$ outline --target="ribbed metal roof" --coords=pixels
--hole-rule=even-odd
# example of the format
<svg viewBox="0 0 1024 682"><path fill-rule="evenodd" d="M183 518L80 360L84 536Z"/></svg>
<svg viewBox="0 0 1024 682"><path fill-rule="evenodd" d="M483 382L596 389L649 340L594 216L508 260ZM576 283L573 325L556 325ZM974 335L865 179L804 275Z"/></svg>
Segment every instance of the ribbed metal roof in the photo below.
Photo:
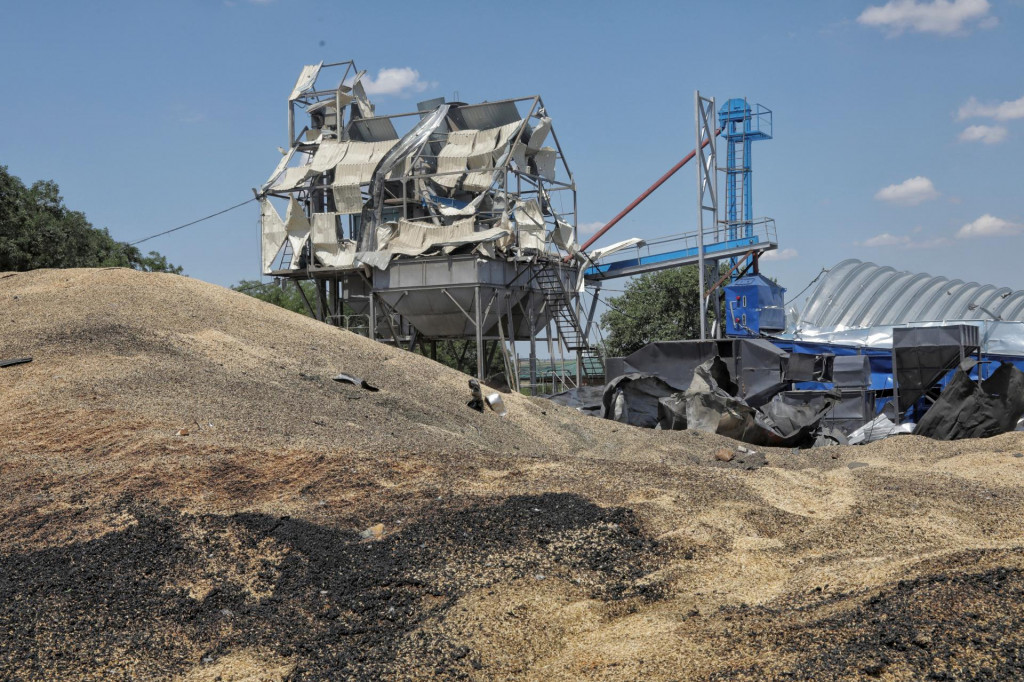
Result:
<svg viewBox="0 0 1024 682"><path fill-rule="evenodd" d="M840 329L875 327L910 323L997 319L1024 322L1024 292L988 285L920 273L913 273L850 258L839 263L829 270L809 297L797 324L797 328Z"/></svg>

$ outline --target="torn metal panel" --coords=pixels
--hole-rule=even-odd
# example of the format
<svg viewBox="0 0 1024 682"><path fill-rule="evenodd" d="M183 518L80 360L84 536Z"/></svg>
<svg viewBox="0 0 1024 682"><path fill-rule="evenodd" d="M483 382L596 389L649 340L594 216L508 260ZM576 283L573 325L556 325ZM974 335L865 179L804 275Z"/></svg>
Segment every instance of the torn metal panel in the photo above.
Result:
<svg viewBox="0 0 1024 682"><path fill-rule="evenodd" d="M291 269L298 269L300 262L300 256L310 233L310 223L302 208L294 196L289 198L289 204L286 215L285 226L288 241L292 247Z"/></svg>
<svg viewBox="0 0 1024 682"><path fill-rule="evenodd" d="M1009 363L1004 363L986 380L979 384L971 378L969 373L977 364L976 360L968 358L961 363L952 379L936 401L919 421L915 430L916 434L939 440L952 440L964 438L984 438L1012 431L1024 414L1024 373Z"/></svg>
<svg viewBox="0 0 1024 682"><path fill-rule="evenodd" d="M824 394L810 401L793 401L784 394L777 394L759 410L732 394L727 367L720 358L716 358L694 369L693 383L685 393L687 428L724 435L751 444L789 447L812 444L824 416L839 399L838 393Z"/></svg>
<svg viewBox="0 0 1024 682"><path fill-rule="evenodd" d="M350 125L349 134L353 140L368 142L388 141L393 140L397 141L399 137L392 121L387 118L364 118L353 120Z"/></svg>
<svg viewBox="0 0 1024 682"><path fill-rule="evenodd" d="M535 153L541 149L552 129L552 119L546 116L542 116L531 128L527 145L530 152Z"/></svg>
<svg viewBox="0 0 1024 682"><path fill-rule="evenodd" d="M507 124L519 122L521 118L514 102L494 102L459 106L452 116L459 128L466 129L484 129L500 127Z"/></svg>
<svg viewBox="0 0 1024 682"><path fill-rule="evenodd" d="M884 414L880 414L872 420L851 432L848 437L848 444L853 445L865 444L877 441L893 435L914 433L915 425L911 423L897 425Z"/></svg>
<svg viewBox="0 0 1024 682"><path fill-rule="evenodd" d="M631 247L640 246L645 243L643 239L637 238L630 238L607 246L591 250L587 254L590 260L595 262L600 260L605 257L609 256Z"/></svg>
<svg viewBox="0 0 1024 682"><path fill-rule="evenodd" d="M553 148L549 147L545 147L536 152L534 158L537 169L537 175L538 175L550 181L556 178L555 169L557 158L557 151Z"/></svg>
<svg viewBox="0 0 1024 682"><path fill-rule="evenodd" d="M832 381L837 388L856 388L865 389L871 386L871 371L870 358L866 355L840 355L833 356Z"/></svg>
<svg viewBox="0 0 1024 682"><path fill-rule="evenodd" d="M289 100L296 100L314 87L317 78L323 65L323 60L317 64L304 66L297 80L289 97Z"/></svg>
<svg viewBox="0 0 1024 682"><path fill-rule="evenodd" d="M660 398L658 402L658 423L657 428L664 430L684 430L687 428L686 413L686 401L684 395L680 393L677 393L666 397Z"/></svg>
<svg viewBox="0 0 1024 682"><path fill-rule="evenodd" d="M285 169L271 188L276 191L285 192L290 191L306 184L307 179L313 175L312 168L306 164L305 166L295 167Z"/></svg>
<svg viewBox="0 0 1024 682"><path fill-rule="evenodd" d="M330 140L322 141L314 154L309 168L316 173L323 173L333 168L340 163L341 163L349 149L349 143Z"/></svg>
<svg viewBox="0 0 1024 682"><path fill-rule="evenodd" d="M832 380L834 355L829 353L817 354L811 354L791 352L787 363L785 375L787 380L795 382L828 382Z"/></svg>
<svg viewBox="0 0 1024 682"><path fill-rule="evenodd" d="M280 177L284 172L297 150L297 149L293 147L288 150L281 159L270 176L261 188L261 192L264 192L272 186Z"/></svg>
<svg viewBox="0 0 1024 682"><path fill-rule="evenodd" d="M650 343L622 360L622 371L655 374L679 390L684 390L691 385L697 367L714 358L720 358L736 381L736 393L754 407L764 404L775 394L789 387L789 381L783 377L787 354L769 342L758 339L729 339L714 341L678 341ZM614 376L609 369L609 378Z"/></svg>
<svg viewBox="0 0 1024 682"><path fill-rule="evenodd" d="M363 200L360 185L351 183L341 184L335 182L332 186L332 193L335 205L335 209L337 213L345 215L361 214L363 206Z"/></svg>
<svg viewBox="0 0 1024 682"><path fill-rule="evenodd" d="M475 222L473 218L467 218L446 226L435 226L429 223L402 220L397 223L389 223L378 231L378 250L386 250L395 255L416 256L439 247L453 246L498 240L508 235L508 231L500 227L479 231L475 231Z"/></svg>
<svg viewBox="0 0 1024 682"><path fill-rule="evenodd" d="M268 198L263 198L260 203L261 207L261 256L264 272L269 271L276 257L287 238L287 232L284 222Z"/></svg>
<svg viewBox="0 0 1024 682"><path fill-rule="evenodd" d="M895 384L897 388L897 414L902 415L964 360L966 356L979 350L979 342L976 328L968 325L949 325L945 326L894 329L892 357Z"/></svg>

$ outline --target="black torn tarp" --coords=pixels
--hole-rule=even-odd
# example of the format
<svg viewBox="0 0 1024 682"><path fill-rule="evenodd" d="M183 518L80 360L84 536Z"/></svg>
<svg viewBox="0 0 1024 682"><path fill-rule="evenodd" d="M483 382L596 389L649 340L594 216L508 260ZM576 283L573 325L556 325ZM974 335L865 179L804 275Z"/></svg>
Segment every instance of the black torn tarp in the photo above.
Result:
<svg viewBox="0 0 1024 682"><path fill-rule="evenodd" d="M653 428L659 423L659 400L676 393L675 389L658 377L651 374L639 373L631 373L616 378L604 386L602 402L602 417L640 427Z"/></svg>
<svg viewBox="0 0 1024 682"><path fill-rule="evenodd" d="M913 433L939 440L953 440L965 438L985 438L1014 430L1024 413L1024 373L1009 363L1002 363L991 376L979 384L968 375L978 362L974 358L967 358L961 363L949 383L918 423Z"/></svg>
<svg viewBox="0 0 1024 682"><path fill-rule="evenodd" d="M603 386L582 386L545 397L553 402L565 406L574 408L586 415L600 417L602 410L602 399L605 391Z"/></svg>
<svg viewBox="0 0 1024 682"><path fill-rule="evenodd" d="M6 359L0 360L0 368L18 365L28 363L33 361L33 357L23 357L19 358Z"/></svg>
<svg viewBox="0 0 1024 682"><path fill-rule="evenodd" d="M826 393L808 401L804 400L796 401L784 395L776 395L762 408L756 409L730 391L731 384L725 364L718 357L694 370L694 378L691 386L685 393L687 428L722 435L751 444L784 447L813 445L819 433L821 420L840 398L838 392Z"/></svg>

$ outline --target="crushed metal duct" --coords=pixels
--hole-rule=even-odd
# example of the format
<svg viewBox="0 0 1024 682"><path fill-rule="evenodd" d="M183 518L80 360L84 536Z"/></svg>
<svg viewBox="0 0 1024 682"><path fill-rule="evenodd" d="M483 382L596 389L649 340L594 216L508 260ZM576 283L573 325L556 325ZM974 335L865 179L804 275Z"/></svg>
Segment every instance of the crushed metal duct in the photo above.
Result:
<svg viewBox="0 0 1024 682"><path fill-rule="evenodd" d="M964 438L985 438L1014 430L1024 413L1024 373L1009 363L1002 363L989 378L979 383L970 377L970 372L978 363L972 358L967 358L961 363L949 384L917 424L915 434L939 440L952 440Z"/></svg>

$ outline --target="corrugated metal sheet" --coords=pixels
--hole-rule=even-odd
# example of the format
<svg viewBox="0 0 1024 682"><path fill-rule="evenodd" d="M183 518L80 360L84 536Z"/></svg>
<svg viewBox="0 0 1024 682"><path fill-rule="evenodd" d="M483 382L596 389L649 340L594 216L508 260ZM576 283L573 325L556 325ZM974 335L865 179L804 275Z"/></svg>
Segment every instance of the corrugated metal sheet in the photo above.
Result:
<svg viewBox="0 0 1024 682"><path fill-rule="evenodd" d="M864 328L927 322L1001 319L1005 321L1024 322L1024 292L988 285L920 273L913 273L850 258L839 263L829 270L809 297L797 324L797 328L837 329Z"/></svg>

